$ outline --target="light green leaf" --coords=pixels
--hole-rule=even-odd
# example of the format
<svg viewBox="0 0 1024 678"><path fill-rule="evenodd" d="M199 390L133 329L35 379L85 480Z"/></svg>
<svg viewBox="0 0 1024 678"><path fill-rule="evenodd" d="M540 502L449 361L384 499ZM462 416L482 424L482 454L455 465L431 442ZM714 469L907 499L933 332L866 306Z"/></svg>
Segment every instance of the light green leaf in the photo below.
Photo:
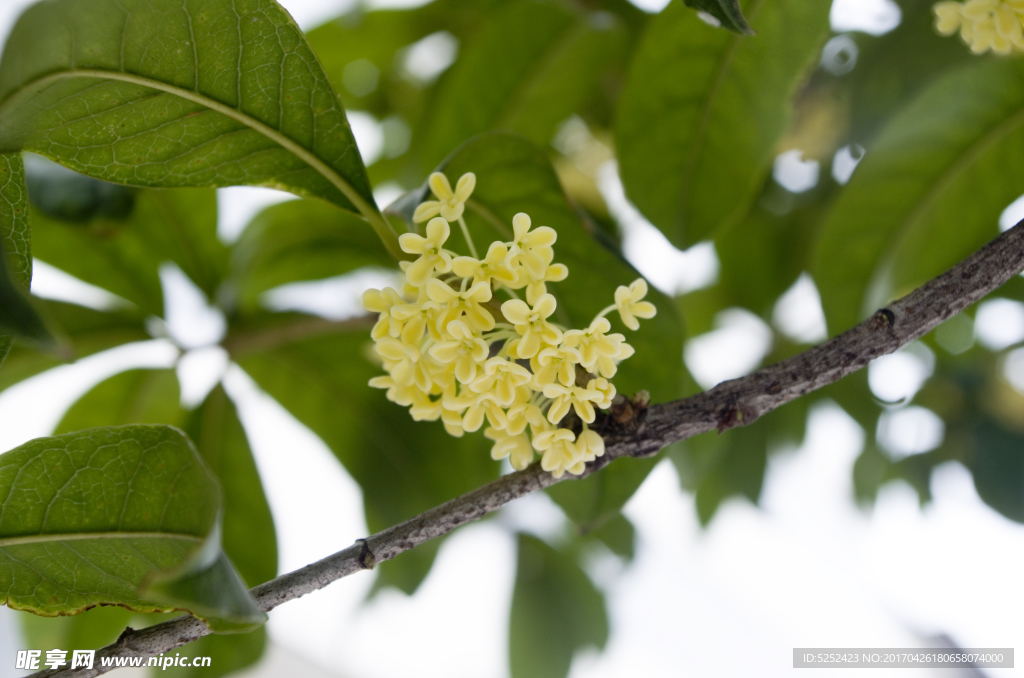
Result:
<svg viewBox="0 0 1024 678"><path fill-rule="evenodd" d="M71 407L58 427L57 432L88 427L151 422L184 424L206 464L220 481L223 498L223 549L249 587L273 578L277 572L277 550L274 526L246 436L234 407L221 386L215 388L200 407L189 415L180 408L178 383L174 370L131 370L117 375L101 383ZM50 618L38 623L32 615L25 624L33 633L54 635L67 641L51 643L51 647L99 647L113 641L132 617L132 613L95 615L90 611L83 615L57 620L57 627L49 631ZM202 668L203 674L224 675L259 661L265 642L265 633L260 629L252 634L207 637L188 647L189 655L212 657L211 667ZM163 619L157 615L134 620L134 625L157 623ZM180 675L192 675L194 670L169 667Z"/></svg>
<svg viewBox="0 0 1024 678"><path fill-rule="evenodd" d="M510 623L510 665L512 678L564 678L568 673L576 649L592 646L602 649L607 641L609 630L604 598L575 562L534 537L519 534L518 545L519 551L516 582L512 600Z"/></svg>
<svg viewBox="0 0 1024 678"><path fill-rule="evenodd" d="M549 142L559 124L577 109L595 89L607 67L619 61L625 49L624 31L612 14L590 15L558 4L521 0L498 8L483 25L462 51L457 62L439 84L425 121L420 157L422 168L429 169L472 136L494 128L517 132L540 144Z"/></svg>
<svg viewBox="0 0 1024 678"><path fill-rule="evenodd" d="M661 458L630 460L626 463L616 463L582 480L560 483L549 488L547 492L584 534L600 529L609 522L619 517L621 509L633 495Z"/></svg>
<svg viewBox="0 0 1024 678"><path fill-rule="evenodd" d="M795 210L778 217L763 209L756 208L750 211L744 220L715 240L715 249L720 261L719 286L719 299L722 306L707 308L711 316L727 307L741 306L749 309L767 320L771 319L774 305L779 298L809 266L815 230L820 223L822 209Z"/></svg>
<svg viewBox="0 0 1024 678"><path fill-rule="evenodd" d="M174 427L137 425L84 431L31 441L0 456L0 493L6 509L0 516L0 591L8 606L46 616L76 614L96 605L109 604L149 612L183 609L195 613L218 631L250 630L265 619L220 549L219 524L220 497L216 481L183 433Z"/></svg>
<svg viewBox="0 0 1024 678"><path fill-rule="evenodd" d="M211 392L201 406L192 413L184 428L194 442L206 464L218 478L223 492L224 509L223 526L223 548L250 588L269 580L277 575L277 545L274 524L248 440L235 408L222 387L218 384Z"/></svg>
<svg viewBox="0 0 1024 678"><path fill-rule="evenodd" d="M367 357L373 355L368 326L355 332L307 337L279 332L280 342L250 353L236 353L232 356L259 385L327 444L362 488L367 524L372 533L387 528L495 479L499 465L489 457L490 442L479 433L452 439L438 422L414 422L407 411L386 399L384 393L367 385L369 379L384 372ZM380 577L411 594L428 572L436 550L436 539L379 566Z"/></svg>
<svg viewBox="0 0 1024 678"><path fill-rule="evenodd" d="M36 341L51 342L49 335L38 315L26 298L31 278L32 260L27 193L22 159L19 153L0 153L0 364L4 360L11 346L12 336L20 336Z"/></svg>
<svg viewBox="0 0 1024 678"><path fill-rule="evenodd" d="M652 21L635 55L616 115L615 134L622 178L628 197L676 246L687 247L737 222L746 212L759 191L789 117L789 101L800 77L813 61L821 43L829 31L828 14L830 3L823 0L752 0L743 6L759 35L754 39L719 30L707 25L681 3L671 3Z"/></svg>
<svg viewBox="0 0 1024 678"><path fill-rule="evenodd" d="M55 434L63 434L90 428L139 424L164 424L181 426L185 418L185 413L180 406L180 392L177 378L173 369L157 370L137 369L123 372L101 382L71 406L55 429Z"/></svg>
<svg viewBox="0 0 1024 678"><path fill-rule="evenodd" d="M636 531L630 520L620 513L614 516L599 528L590 533L592 537L596 538L618 556L628 561L632 560L635 554Z"/></svg>
<svg viewBox="0 0 1024 678"><path fill-rule="evenodd" d="M316 201L291 201L265 209L249 224L233 248L231 255L231 274L221 299L227 299L227 305L248 314L258 310L261 293L290 282L322 279L343 274L365 266L393 267L394 261L372 232L359 226L355 217Z"/></svg>
<svg viewBox="0 0 1024 678"><path fill-rule="evenodd" d="M708 13L717 19L724 28L739 34L751 35L755 33L744 17L738 0L684 0L685 4L690 8Z"/></svg>
<svg viewBox="0 0 1024 678"><path fill-rule="evenodd" d="M93 177L125 184L156 187L252 185L268 186L322 199L380 221L367 177L341 104L296 23L274 0L58 0L31 6L13 28L0 67L0 151L32 150Z"/></svg>
<svg viewBox="0 0 1024 678"><path fill-rule="evenodd" d="M861 162L824 223L816 255L815 272L830 329L834 334L845 330L893 298L939 274L996 236L1000 212L1024 190L1024 64L1019 59L976 62L945 75L925 90L882 131Z"/></svg>

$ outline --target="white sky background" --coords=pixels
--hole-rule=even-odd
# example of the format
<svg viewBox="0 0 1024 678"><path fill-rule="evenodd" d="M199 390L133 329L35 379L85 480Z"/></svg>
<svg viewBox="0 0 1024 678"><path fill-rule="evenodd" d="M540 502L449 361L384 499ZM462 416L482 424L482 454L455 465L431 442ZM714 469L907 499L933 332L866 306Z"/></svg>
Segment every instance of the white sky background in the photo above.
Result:
<svg viewBox="0 0 1024 678"><path fill-rule="evenodd" d="M805 446L776 455L770 462L760 508L735 499L723 506L708 530L699 529L692 495L682 492L671 464L661 463L625 509L639 531L637 559L625 569L610 555L593 563L592 575L607 590L613 631L605 653L583 652L573 665L572 678L643 676L790 676L792 647L921 647L928 636L948 632L962 647L1011 646L1024 635L1024 585L1018 571L1024 559L1024 527L1004 519L979 501L968 473L956 463L943 466L932 479L933 503L921 511L914 492L901 483L886 485L870 514L857 509L852 501L851 470L864 434L838 407L825 405L813 412ZM247 676L296 675L298 656L305 676L387 677L424 676L500 678L507 675L507 620L515 567L514 529L547 535L557 532L565 518L544 495L520 499L492 520L461 529L447 541L427 581L413 598L387 591L368 606L361 603L374 575L359 574L273 611L269 627L274 646L264 662ZM171 269L164 276L184 318L208 317L203 331L186 335L193 349L177 366L190 400L197 401L222 373L250 435L277 526L282 573L344 548L366 533L359 489L322 443L257 388L240 369L227 367L220 351L203 347L216 340L218 319L193 298ZM179 353L168 341L126 347L49 372L0 394L0 450L50 432L68 406L95 383L130 366L173 366ZM712 282L718 267L713 247L705 245L684 253L675 249L626 202L613 164L602 171L601 186L626 235L626 250L655 285L672 292L693 289ZM731 309L720 314L714 331L689 343L685 360L703 386L746 373L770 350L771 328L751 314ZM870 368L871 388L889 402L914 394L932 370L927 348L911 347ZM805 276L780 300L772 320L777 329L800 341L813 342L826 335L814 281ZM896 25L900 14L888 0L835 0L832 18L835 29L882 33ZM979 316L975 335L987 346L1002 347L1024 341L1024 311L995 299ZM220 233L232 238L263 205L288 197L258 188L222 191ZM352 6L349 0L282 0L305 29ZM935 434L926 415L889 425L894 455ZM18 613L0 609L0 676L12 675ZM319 291L333 315L344 314L371 276ZM779 162L776 175L803 186L810 172L796 156ZM31 0L0 0L0 42L18 14ZM36 291L67 292L68 284L41 266ZM1024 384L1024 357L1007 361L1010 382ZM634 0L650 12L659 10L667 0ZM1003 220L1011 224L1024 212L1019 206ZM171 334L191 329L172 320ZM920 669L912 675L924 678L938 673ZM1004 669L995 675L1018 675L1021 671Z"/></svg>

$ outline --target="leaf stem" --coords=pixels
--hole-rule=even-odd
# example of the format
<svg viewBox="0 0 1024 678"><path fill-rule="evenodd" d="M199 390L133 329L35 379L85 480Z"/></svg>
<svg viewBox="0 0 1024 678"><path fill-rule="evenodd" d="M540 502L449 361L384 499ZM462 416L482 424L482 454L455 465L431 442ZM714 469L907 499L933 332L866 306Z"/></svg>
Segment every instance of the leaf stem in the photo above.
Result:
<svg viewBox="0 0 1024 678"><path fill-rule="evenodd" d="M458 220L461 230L466 241L471 255L475 259L479 259L478 254L464 218L460 214Z"/></svg>

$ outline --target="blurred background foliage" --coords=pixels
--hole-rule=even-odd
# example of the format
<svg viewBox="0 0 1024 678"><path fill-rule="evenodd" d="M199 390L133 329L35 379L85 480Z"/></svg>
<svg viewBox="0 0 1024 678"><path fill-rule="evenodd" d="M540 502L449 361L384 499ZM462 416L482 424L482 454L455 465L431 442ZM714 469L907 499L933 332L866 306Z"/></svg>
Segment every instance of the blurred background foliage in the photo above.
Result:
<svg viewBox="0 0 1024 678"><path fill-rule="evenodd" d="M657 319L629 338L639 351L616 379L621 393L649 390L658 402L700 391L699 367L682 359L689 340L720 332L737 316L764 329L757 364L775 363L826 337L785 328L779 307L796 290L816 289L830 336L845 330L879 306L941 272L999 233L1000 215L1024 190L1024 63L1015 57L973 56L962 43L936 35L929 1L898 0L903 20L884 35L831 32L826 0L753 0L741 3L755 37L715 28L678 0L651 16L625 0L436 0L414 9L354 10L309 32L308 38L351 117L371 116L382 136L378 157L366 159L378 197L414 193L388 210L394 224L423 193L428 172L478 173L477 202L506 223L519 210L561 231L557 254L572 274L555 288L568 321L583 323L635 274L620 250L625 228L610 208L601 182L616 161L626 195L676 248L712 241L719 264L717 277L698 289L662 290ZM369 529L385 528L495 478L500 471L481 435L452 439L436 424L416 423L365 382L378 371L367 350L371 320L275 310L266 293L288 283L327 279L394 264L376 236L358 218L319 201L293 200L266 209L231 243L218 238L214 189L137 189L102 183L30 156L27 162L34 257L121 298L101 310L48 299L34 302L62 348L58 354L15 342L0 372L3 389L61 363L134 341L167 336L161 267L171 261L227 320L217 342L261 387L325 442L362 489ZM824 398L838 403L866 431L866 445L855 467L856 501L868 506L884 482L905 480L927 501L931 469L955 459L972 471L979 494L994 510L1024 522L1024 349L1014 349L1024 336L987 336L974 322L984 312L1024 326L1024 283L1018 277L996 294L894 357L767 415L751 426L696 438L667 450L705 525L731 496L758 502L768 457L800 445L810 409ZM586 480L559 484L548 492L577 529L547 542L521 535L509 637L512 676L565 676L577 648L604 645L609 626L602 596L582 567L595 548L632 558L634 529L620 511L657 461L622 461ZM183 408L176 376L169 370L133 370L106 380L70 408L58 431L133 422L162 422L184 427L221 480L225 496L224 547L250 586L277 574L273 522L244 431L224 389L216 386L199 405ZM95 647L114 640L132 614L99 608L74 619L24 618L31 647ZM221 675L257 661L265 640L263 632L206 638L188 652L215 657L203 676ZM432 567L440 539L380 566L376 586L414 592ZM900 369L916 375L916 387L891 395L873 383ZM479 242L499 238L488 221L466 213Z"/></svg>

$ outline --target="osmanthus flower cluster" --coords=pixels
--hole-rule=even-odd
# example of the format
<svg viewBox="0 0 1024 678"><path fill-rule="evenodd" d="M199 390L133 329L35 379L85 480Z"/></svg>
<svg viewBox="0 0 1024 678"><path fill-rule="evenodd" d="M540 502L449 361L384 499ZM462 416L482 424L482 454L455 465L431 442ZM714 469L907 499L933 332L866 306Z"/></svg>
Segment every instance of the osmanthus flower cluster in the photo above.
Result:
<svg viewBox="0 0 1024 678"><path fill-rule="evenodd" d="M936 28L942 35L951 35L958 32L974 53L981 54L990 50L1002 54L1008 54L1014 51L1024 51L1024 0L969 0L963 3L947 0L933 5L937 19Z"/></svg>
<svg viewBox="0 0 1024 678"><path fill-rule="evenodd" d="M414 221L427 221L423 236L409 232L399 237L402 250L417 257L401 264L405 279L401 289L368 290L362 298L365 309L380 314L371 334L387 375L373 378L369 385L387 390L387 398L409 409L415 420L441 420L449 434L458 437L487 425L483 434L493 441L492 458L508 458L515 469L525 469L540 452L542 468L560 478L564 473L581 474L586 463L604 454L604 441L587 425L594 422L597 409L609 409L617 391L611 381L619 362L635 353L622 334L612 332L607 315L616 310L627 328L637 330L640 319L653 318L657 309L644 299L648 288L643 278L617 289L613 302L584 329L565 328L553 320L558 303L546 284L566 279L568 267L553 261L557 233L548 226L533 228L530 217L522 212L513 217L511 242L493 241L480 258L461 214L475 187L475 174L467 173L458 180L454 191L445 175L434 172L428 182L437 200L425 201L415 210ZM461 256L444 248L451 232L450 221L458 222L472 256ZM564 424L571 409L583 423L579 436Z"/></svg>

